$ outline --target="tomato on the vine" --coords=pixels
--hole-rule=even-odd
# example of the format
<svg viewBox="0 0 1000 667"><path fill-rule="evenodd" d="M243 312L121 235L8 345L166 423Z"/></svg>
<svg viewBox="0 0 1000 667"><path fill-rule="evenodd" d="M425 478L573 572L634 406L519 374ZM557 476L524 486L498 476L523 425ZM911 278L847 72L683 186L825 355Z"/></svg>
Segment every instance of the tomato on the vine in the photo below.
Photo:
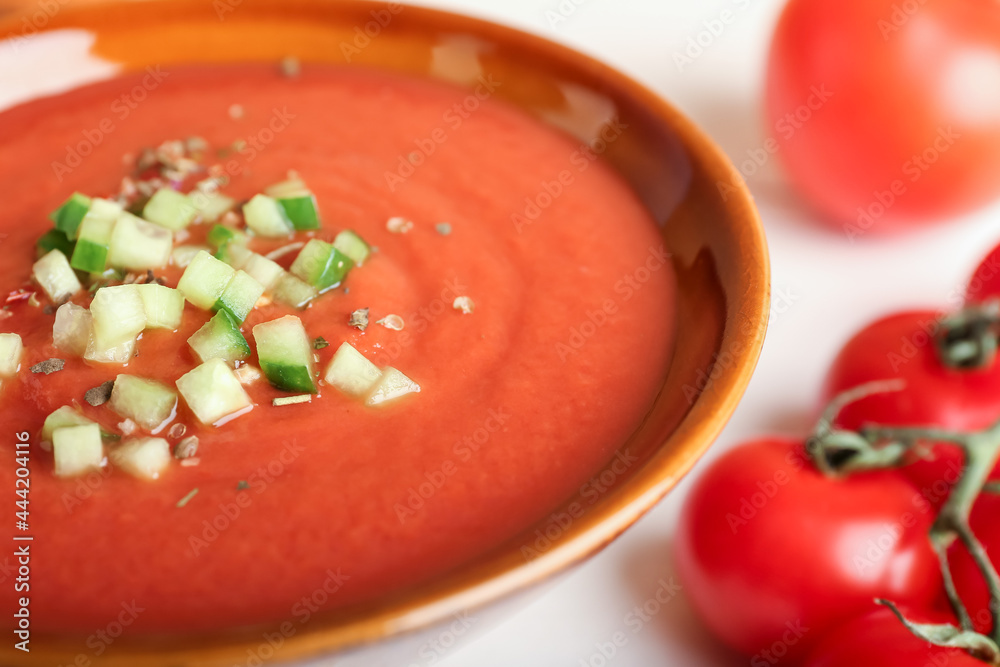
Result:
<svg viewBox="0 0 1000 667"><path fill-rule="evenodd" d="M823 406L841 392L873 381L899 379L904 383L902 390L872 394L846 406L840 413L835 423L842 428L856 429L867 424L894 426L936 426L946 429L965 431L985 428L1000 418L1000 363L994 363L985 369L951 369L939 360L933 339L941 313L936 311L909 311L888 316L865 327L844 345L830 367L821 398ZM961 453L957 448L940 444L899 471L911 478L931 505L939 506L946 500L949 487L957 481L962 469Z"/></svg>
<svg viewBox="0 0 1000 667"><path fill-rule="evenodd" d="M990 298L1000 297L1000 244L992 249L976 268L971 277L966 289L966 301L970 303L978 303Z"/></svg>
<svg viewBox="0 0 1000 667"><path fill-rule="evenodd" d="M681 517L676 548L678 573L692 602L716 636L749 656L799 656L831 626L871 608L875 596L918 607L931 605L941 590L940 566L926 536L934 516L927 505L913 502L917 492L911 482L894 470L858 474L842 479L829 479L818 472L806 456L803 442L762 438L726 452L701 475L690 494Z"/></svg>
<svg viewBox="0 0 1000 667"><path fill-rule="evenodd" d="M914 636L888 609L883 608L854 619L826 634L804 662L804 667L984 667L985 663L958 649L936 647ZM903 608L903 612L909 620L920 623L955 623L949 616L924 611L914 612Z"/></svg>
<svg viewBox="0 0 1000 667"><path fill-rule="evenodd" d="M971 210L1000 197L1000 22L1000 4L993 0L959 0L903 3L898 0L791 0L784 10L773 38L767 73L767 107L779 154L794 185L815 207L852 237L870 231L894 231L920 220L934 220Z"/></svg>
<svg viewBox="0 0 1000 667"><path fill-rule="evenodd" d="M959 596L965 605L976 630L985 633L993 629L989 606L990 601L987 585L971 556L964 546L957 542L948 550L951 570ZM969 522L973 532L980 541L994 564L1000 565L1000 528L997 524L996 518L1000 509L1000 497L984 491L976 501L969 518Z"/></svg>

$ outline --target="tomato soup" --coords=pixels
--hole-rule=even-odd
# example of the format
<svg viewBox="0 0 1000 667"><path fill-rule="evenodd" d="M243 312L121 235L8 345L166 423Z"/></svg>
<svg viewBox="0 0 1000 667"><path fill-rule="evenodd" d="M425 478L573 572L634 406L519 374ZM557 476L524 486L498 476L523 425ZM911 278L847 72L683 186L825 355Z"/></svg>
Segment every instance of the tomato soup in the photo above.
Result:
<svg viewBox="0 0 1000 667"><path fill-rule="evenodd" d="M269 65L169 67L128 75L26 104L0 114L0 177L5 195L0 228L0 290L13 296L0 321L0 331L19 334L25 346L19 372L0 389L1 489L14 507L16 434L27 434L30 477L29 527L17 534L32 536L30 589L15 593L12 577L1 589L6 609L16 610L20 596L29 596L33 631L89 633L129 611L129 634L204 631L307 617L318 610L368 601L440 575L489 551L544 517L606 464L643 418L666 374L672 339L674 286L670 260L655 224L626 184L587 146L490 97L503 82L483 79L476 91L361 69L305 66L293 77ZM40 292L30 281L38 238L53 226L46 216L75 191L98 197L114 196L142 148L193 136L212 147L203 162L227 178L223 191L242 203L294 170L315 194L324 227L304 236L330 240L340 229L353 229L372 246L372 255L340 284L301 309L261 300L241 328L246 335L259 323L293 313L317 344L318 393L307 402L274 407L272 399L285 395L261 379L245 386L254 408L219 426L202 426L181 399L170 423L199 438L196 466L174 461L157 480L137 479L112 464L76 477L57 477L40 433L45 416L64 405L75 406L117 440L124 420L105 405L89 405L84 393L126 372L169 385L199 364L186 340L212 316L187 303L179 330L145 331L127 364L94 364L53 347L53 308L43 295L21 299L16 291ZM345 340L380 367L393 366L420 385L420 392L372 408L322 383L322 371ZM351 313L368 307L371 321L365 330L349 324ZM47 374L30 368L50 358L65 360L64 368ZM182 271L169 266L156 273L174 288ZM166 428L160 435L176 446L179 431ZM72 301L88 306L86 289ZM193 224L192 243L205 235Z"/></svg>

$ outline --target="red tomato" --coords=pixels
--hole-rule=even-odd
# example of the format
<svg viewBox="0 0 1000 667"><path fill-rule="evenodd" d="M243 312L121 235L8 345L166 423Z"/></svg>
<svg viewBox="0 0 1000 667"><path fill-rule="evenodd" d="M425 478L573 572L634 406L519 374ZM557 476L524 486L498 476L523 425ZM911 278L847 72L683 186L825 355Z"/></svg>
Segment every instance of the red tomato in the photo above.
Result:
<svg viewBox="0 0 1000 667"><path fill-rule="evenodd" d="M823 477L805 457L802 442L763 438L728 451L701 474L683 509L676 546L677 568L686 592L708 626L725 644L765 662L789 656L796 660L833 625L869 609L877 596L917 607L930 606L941 588L939 566L926 535L933 517L924 503L913 504L917 489L896 471L866 473L839 480Z"/></svg>
<svg viewBox="0 0 1000 667"><path fill-rule="evenodd" d="M853 238L870 230L893 231L919 219L932 220L971 210L1000 196L1000 10L996 0L953 0L936 2L888 0L791 0L784 10L773 38L767 73L767 107L779 154L793 183L814 206Z"/></svg>
<svg viewBox="0 0 1000 667"><path fill-rule="evenodd" d="M985 663L960 650L936 647L914 636L888 609L883 608L852 620L827 634L804 662L804 667L984 667ZM954 623L948 616L902 610L909 620L924 623Z"/></svg>
<svg viewBox="0 0 1000 667"><path fill-rule="evenodd" d="M946 367L939 361L932 337L941 313L934 311L911 311L891 315L869 325L847 342L833 362L827 377L822 395L822 404L826 405L834 396L848 389L873 381L899 378L906 382L903 391L874 394L849 405L840 413L837 424L845 428L855 429L865 424L938 426L958 430L974 430L986 428L1000 417L1000 363L996 362L985 370L956 370ZM944 502L951 485L958 480L963 461L958 449L947 444L933 447L925 458L901 469L916 485L931 504L938 506Z"/></svg>
<svg viewBox="0 0 1000 667"><path fill-rule="evenodd" d="M989 595L986 585L967 550L961 544L957 543L950 548L949 555L951 569L959 595L965 605L976 629L981 632L987 633L993 628L989 611ZM973 531L986 549L995 565L1000 561L1000 529L997 525L996 518L1000 508L1000 496L984 493L977 499L970 516L970 524Z"/></svg>
<svg viewBox="0 0 1000 667"><path fill-rule="evenodd" d="M1000 296L1000 244L992 249L975 270L968 284L966 294L966 301L970 303L978 303L990 298Z"/></svg>

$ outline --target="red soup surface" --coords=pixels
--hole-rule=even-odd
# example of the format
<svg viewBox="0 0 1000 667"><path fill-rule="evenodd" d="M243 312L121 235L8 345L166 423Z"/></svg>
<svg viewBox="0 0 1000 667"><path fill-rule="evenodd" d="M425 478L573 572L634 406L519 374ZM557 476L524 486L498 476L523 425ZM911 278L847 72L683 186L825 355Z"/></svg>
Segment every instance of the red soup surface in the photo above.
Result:
<svg viewBox="0 0 1000 667"><path fill-rule="evenodd" d="M29 594L33 631L92 631L119 617L123 605L140 608L128 633L208 630L308 617L319 589L335 590L318 609L361 602L441 574L495 547L547 515L611 459L648 410L666 371L672 342L674 279L657 227L627 185L589 149L506 104L441 84L364 70L305 66L298 77L283 76L274 66L184 67L117 78L0 113L0 176L5 198L0 228L2 294L23 288L40 292L40 305L18 300L8 306L0 331L20 334L26 348L19 373L2 384L0 430L8 462L0 467L0 484L14 512L16 433L30 438L30 519L22 535L32 535L30 592L16 592L11 574L1 590L6 610ZM54 477L52 454L40 447L43 418L62 405L76 405L111 433L123 418L83 401L84 391L126 373L173 383L198 364L185 340L211 316L187 303L179 331L145 331L128 366L89 364L53 348L51 307L30 278L36 240L52 226L46 216L73 192L113 197L140 149L192 136L203 137L213 148L204 163L221 165L232 181L222 191L243 201L295 170L316 194L324 224L314 235L330 241L340 229L353 228L378 252L302 312L275 303L256 308L242 328L252 348L251 326L292 312L300 317L310 338L323 337L331 346L318 350L320 376L340 343L347 341L378 365L398 368L421 385L421 392L372 408L325 385L310 403L273 407L272 398L283 395L262 380L246 387L255 407L221 427L201 427L182 399L174 421L200 437L199 466L172 464L156 481L138 480L113 466L70 480ZM28 368L48 358L66 358L65 369L46 376ZM364 331L348 326L350 312L368 307L372 324ZM389 232L386 220L399 215L414 222L408 234ZM406 327L397 331L374 323L389 314L401 315ZM452 306L456 296L470 296L476 309L467 315ZM175 287L180 268L158 270ZM146 76L144 100L132 95Z"/></svg>

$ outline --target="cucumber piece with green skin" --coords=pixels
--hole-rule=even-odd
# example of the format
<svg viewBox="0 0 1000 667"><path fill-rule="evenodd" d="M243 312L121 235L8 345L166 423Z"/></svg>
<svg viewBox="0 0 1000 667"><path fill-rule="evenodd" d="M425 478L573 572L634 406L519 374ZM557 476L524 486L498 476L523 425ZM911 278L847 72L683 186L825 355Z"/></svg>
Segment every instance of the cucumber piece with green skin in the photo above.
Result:
<svg viewBox="0 0 1000 667"><path fill-rule="evenodd" d="M278 198L276 200L283 210L286 217L297 231L318 230L321 225L315 196L307 191L296 195Z"/></svg>
<svg viewBox="0 0 1000 667"><path fill-rule="evenodd" d="M108 200L95 198L91 202L90 208L79 225L77 240L70 263L74 269L92 273L101 273L106 269L110 242L113 229L123 210L119 204Z"/></svg>
<svg viewBox="0 0 1000 667"><path fill-rule="evenodd" d="M351 230L343 230L336 235L332 246L351 259L356 266L361 266L371 253L370 247L360 236Z"/></svg>
<svg viewBox="0 0 1000 667"><path fill-rule="evenodd" d="M148 221L172 231L178 231L189 226L198 214L198 210L190 198L186 195L168 187L162 187L154 193L146 203L142 212L142 217Z"/></svg>
<svg viewBox="0 0 1000 667"><path fill-rule="evenodd" d="M23 345L21 337L17 334L11 333L0 333L0 378L7 378L14 377L19 369L21 360L23 353Z"/></svg>
<svg viewBox="0 0 1000 667"><path fill-rule="evenodd" d="M60 351L77 356L84 356L92 335L92 315L88 309L68 301L57 309L53 326L53 344Z"/></svg>
<svg viewBox="0 0 1000 667"><path fill-rule="evenodd" d="M51 250L50 252L34 263L32 270L32 276L53 302L58 303L76 294L82 290L82 286L76 274L65 255L60 250Z"/></svg>
<svg viewBox="0 0 1000 667"><path fill-rule="evenodd" d="M264 194L275 199L294 197L310 191L308 187L303 180L296 176L268 186L264 190Z"/></svg>
<svg viewBox="0 0 1000 667"><path fill-rule="evenodd" d="M68 257L72 256L75 244L69 239L65 233L57 229L51 229L36 241L36 254L39 258L53 250L58 250Z"/></svg>
<svg viewBox="0 0 1000 667"><path fill-rule="evenodd" d="M76 238L79 226L89 210L92 202L91 198L76 192L57 209L50 214L49 218L55 224L55 228L65 234L67 238L71 240Z"/></svg>
<svg viewBox="0 0 1000 667"><path fill-rule="evenodd" d="M248 227L258 236L274 238L288 236L295 231L294 227L285 215L284 210L275 199L259 193L243 206L243 212Z"/></svg>
<svg viewBox="0 0 1000 667"><path fill-rule="evenodd" d="M93 320L93 336L96 349L112 349L134 338L146 328L147 321L144 302L135 284L103 287L98 289L91 304L90 309Z"/></svg>
<svg viewBox="0 0 1000 667"><path fill-rule="evenodd" d="M248 274L241 270L237 270L213 307L217 311L225 311L238 322L242 323L264 292L264 287Z"/></svg>
<svg viewBox="0 0 1000 667"><path fill-rule="evenodd" d="M375 364L366 358L353 346L346 342L338 348L325 373L324 380L342 392L351 396L358 397L366 396L377 382L381 379L382 373Z"/></svg>
<svg viewBox="0 0 1000 667"><path fill-rule="evenodd" d="M100 428L97 424L70 426L54 429L52 433L52 445L55 467L54 474L58 477L70 477L79 475L94 469L98 469L103 466L105 461Z"/></svg>
<svg viewBox="0 0 1000 667"><path fill-rule="evenodd" d="M252 403L233 371L224 360L215 358L203 363L177 380L176 384L179 391L194 414L203 424L216 424L242 414L252 408Z"/></svg>
<svg viewBox="0 0 1000 667"><path fill-rule="evenodd" d="M274 298L283 304L302 309L318 296L318 291L312 286L293 275L284 271L281 276L275 284L272 291Z"/></svg>
<svg viewBox="0 0 1000 667"><path fill-rule="evenodd" d="M222 359L230 364L238 360L244 359L250 356L251 352L250 346L240 331L238 322L231 317L226 311L220 310L203 326L187 340L199 361L203 363L215 358Z"/></svg>
<svg viewBox="0 0 1000 667"><path fill-rule="evenodd" d="M166 385L157 381L130 375L120 374L116 378L108 404L109 408L121 416L130 419L146 430L154 434L162 430L175 414L177 403L177 393Z"/></svg>
<svg viewBox="0 0 1000 667"><path fill-rule="evenodd" d="M95 422L87 418L78 410L70 406L66 405L59 408L47 416L43 424L41 436L42 440L51 442L52 434L56 428L94 424Z"/></svg>
<svg viewBox="0 0 1000 667"><path fill-rule="evenodd" d="M245 245L247 241L247 235L240 231L223 225L216 224L209 231L206 238L207 242L218 249L222 248L228 244L234 242L240 245Z"/></svg>
<svg viewBox="0 0 1000 667"><path fill-rule="evenodd" d="M235 270L227 264L213 257L207 252L201 251L194 258L185 270L177 286L187 300L197 307L206 310L212 309L223 293L235 274Z"/></svg>
<svg viewBox="0 0 1000 667"><path fill-rule="evenodd" d="M289 315L278 319L256 325L252 331L256 346L261 369L271 384L281 390L304 393L317 393L313 356L313 347L300 319L294 316Z"/></svg>
<svg viewBox="0 0 1000 667"><path fill-rule="evenodd" d="M290 272L307 283L317 288L320 292L339 285L353 266L353 261L330 244L319 239L311 239L302 249L290 268Z"/></svg>
<svg viewBox="0 0 1000 667"><path fill-rule="evenodd" d="M407 394L420 392L421 388L417 383L393 367L387 367L382 370L382 375L372 388L365 402L369 406L381 405L386 402L397 399Z"/></svg>
<svg viewBox="0 0 1000 667"><path fill-rule="evenodd" d="M184 296L179 290L155 283L146 283L135 286L141 297L144 305L146 317L146 328L157 328L175 330L180 326L183 317L184 301Z"/></svg>
<svg viewBox="0 0 1000 667"><path fill-rule="evenodd" d="M173 235L170 230L142 219L130 213L126 212L121 214L115 224L109 241L108 264L114 267L129 270L145 270L161 268L167 265L173 248Z"/></svg>
<svg viewBox="0 0 1000 667"><path fill-rule="evenodd" d="M172 461L172 457L168 441L162 438L149 437L125 440L111 449L109 457L113 465L134 476L145 479L154 480L159 478L160 474L166 470Z"/></svg>

